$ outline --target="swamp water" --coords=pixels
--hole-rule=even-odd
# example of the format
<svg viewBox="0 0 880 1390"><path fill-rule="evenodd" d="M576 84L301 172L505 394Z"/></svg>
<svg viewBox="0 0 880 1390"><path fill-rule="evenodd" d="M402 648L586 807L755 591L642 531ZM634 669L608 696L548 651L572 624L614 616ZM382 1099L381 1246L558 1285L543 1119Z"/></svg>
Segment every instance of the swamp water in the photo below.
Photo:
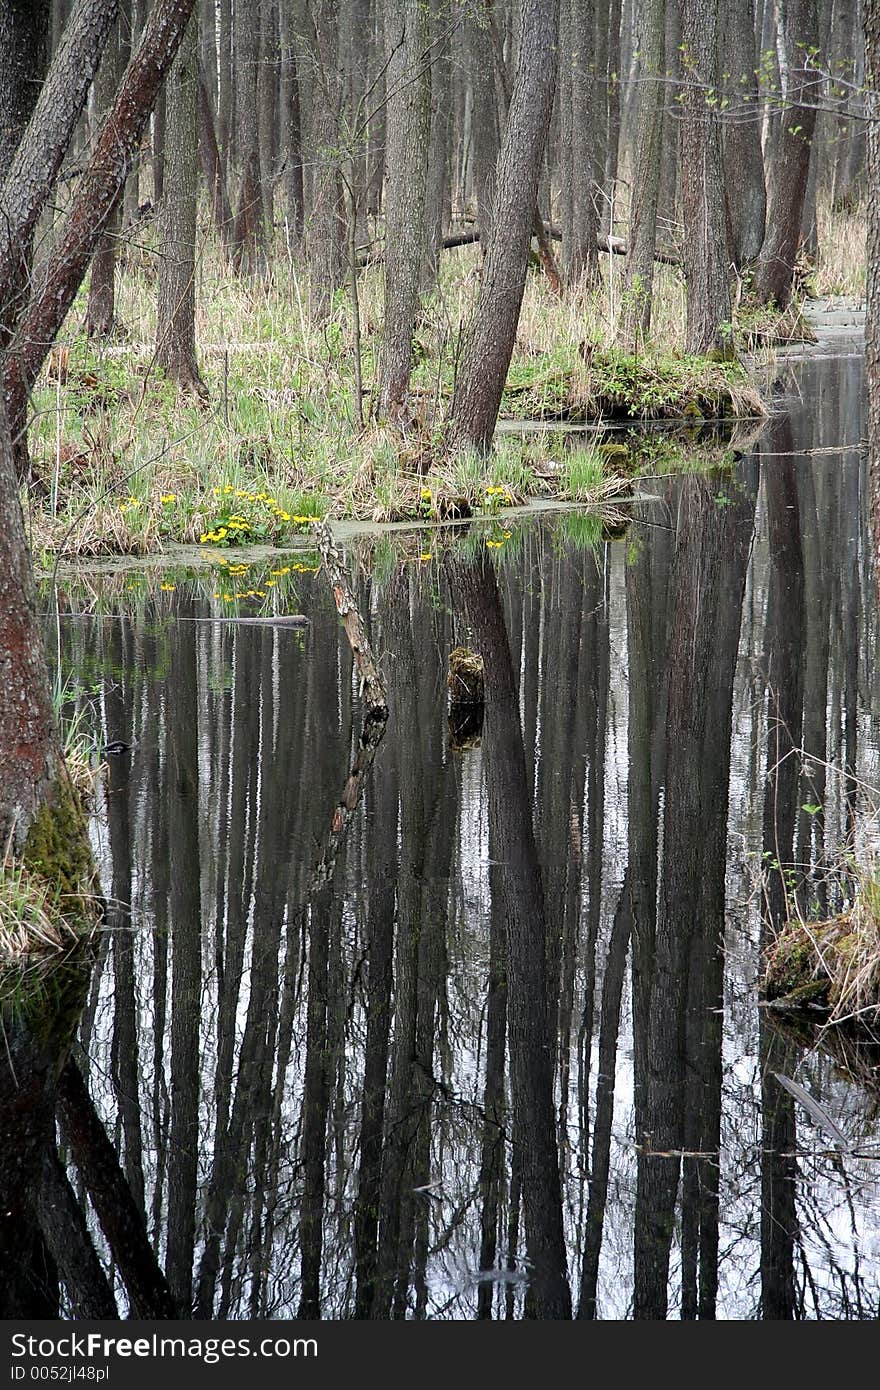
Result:
<svg viewBox="0 0 880 1390"><path fill-rule="evenodd" d="M503 1318L564 1307L597 1317L877 1318L880 1305L880 1069L854 1080L823 1047L804 1048L757 1003L762 949L788 901L827 916L848 887L828 866L873 835L871 788L880 785L876 586L868 558L861 363L844 359L787 366L785 410L730 472L659 480L616 540L579 513L477 522L468 533L351 541L346 551L388 689L391 718L327 887L314 880L357 746L363 718L349 650L315 557L295 556L235 573L235 551L214 571L62 581L53 640L70 697L94 743L135 745L111 756L92 832L111 912L84 1009L76 1054L178 1306L205 1316ZM452 739L447 718L446 657L471 635L465 611L479 622L487 668L511 672L518 698L489 700L481 738ZM273 606L311 619L306 631L201 620ZM515 963L544 936L545 981L519 978ZM91 1208L85 1210L105 1267L119 1266ZM775 1075L795 1080L821 1109L806 1110ZM552 1096L534 1082L553 1071Z"/></svg>

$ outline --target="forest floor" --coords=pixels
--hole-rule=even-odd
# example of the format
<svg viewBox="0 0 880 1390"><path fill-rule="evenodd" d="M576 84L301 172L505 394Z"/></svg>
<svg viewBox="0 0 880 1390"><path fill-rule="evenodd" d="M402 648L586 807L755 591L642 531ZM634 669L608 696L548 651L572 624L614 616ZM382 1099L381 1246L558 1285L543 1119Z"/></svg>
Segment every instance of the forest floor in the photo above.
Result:
<svg viewBox="0 0 880 1390"><path fill-rule="evenodd" d="M479 251L470 247L444 254L438 286L426 304L417 330L410 413L402 430L370 418L377 390L381 344L382 271L369 266L359 279L364 393L360 413L354 392L354 342L347 294L341 291L332 317L318 327L309 318L306 286L283 254L268 281L249 281L231 274L207 234L197 268L197 336L206 400L180 395L155 366L156 257L146 228L125 248L117 278L118 334L108 342L87 341L82 330L86 300L79 298L34 394L30 441L34 477L24 497L34 551L39 556L145 555L179 543L223 549L242 545L287 546L307 536L317 516L421 523L481 515L496 519L512 506L549 498L594 505L630 492L635 477L721 463L730 444L730 420L753 421L766 413L751 365L689 358L684 353L684 285L677 267L658 266L651 340L629 356L614 348L623 305L623 258L603 255L601 289L589 295L555 299L539 271L529 277L494 450L486 458L447 449L444 434L463 330L478 284ZM773 322L740 305L731 330L741 357L774 334ZM849 264L819 268L816 289L860 291ZM528 425L599 420L599 429L528 429ZM682 429L644 430L645 419L679 420ZM839 254L848 240L827 238ZM800 331L796 312L784 329Z"/></svg>

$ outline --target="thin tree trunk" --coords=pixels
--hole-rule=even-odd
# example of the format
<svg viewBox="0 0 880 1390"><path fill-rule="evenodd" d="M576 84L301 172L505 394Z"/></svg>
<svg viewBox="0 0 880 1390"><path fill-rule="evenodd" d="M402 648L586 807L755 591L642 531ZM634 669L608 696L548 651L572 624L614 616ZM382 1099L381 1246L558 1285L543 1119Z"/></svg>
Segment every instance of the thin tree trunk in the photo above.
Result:
<svg viewBox="0 0 880 1390"><path fill-rule="evenodd" d="M198 96L199 84L197 15L194 11L170 72L167 91L166 190L161 219L161 235L163 250L159 280L157 315L157 362L181 389L201 395L206 394L196 358L195 321L195 254L198 158Z"/></svg>
<svg viewBox="0 0 880 1390"><path fill-rule="evenodd" d="M380 411L394 421L404 410L409 388L413 338L419 306L419 288L425 241L425 211L430 111L430 71L427 60L429 36L428 15L424 0L407 0L387 14L387 88L389 93L387 153L385 318Z"/></svg>
<svg viewBox="0 0 880 1390"><path fill-rule="evenodd" d="M69 214L67 229L52 253L41 281L41 288L20 319L5 366L3 385L9 421L20 426L22 452L16 454L20 473L26 471L27 461L23 430L27 395L77 292L102 231L120 195L153 102L180 42L195 0L157 0L142 40L127 70L111 110L103 124L95 151L83 176ZM24 140L16 158L17 162L29 140Z"/></svg>
<svg viewBox="0 0 880 1390"><path fill-rule="evenodd" d="M761 145L761 116L756 69L757 65L754 0L737 0L736 4L723 8L724 67L727 73L726 86L730 101L723 124L723 166L730 255L735 268L739 270L757 258L763 241L766 210L766 196L763 155Z"/></svg>
<svg viewBox="0 0 880 1390"><path fill-rule="evenodd" d="M639 83L639 112L631 199L626 282L621 330L623 343L631 349L648 336L651 324L657 211L660 186L664 104L665 18L666 0L639 0L637 48L640 56Z"/></svg>

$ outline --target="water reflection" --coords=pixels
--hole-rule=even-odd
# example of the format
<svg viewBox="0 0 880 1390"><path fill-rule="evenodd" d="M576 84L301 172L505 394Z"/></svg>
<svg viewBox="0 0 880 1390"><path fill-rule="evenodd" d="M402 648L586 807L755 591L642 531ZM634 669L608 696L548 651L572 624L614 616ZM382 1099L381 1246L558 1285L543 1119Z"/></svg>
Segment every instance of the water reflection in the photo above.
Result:
<svg viewBox="0 0 880 1390"><path fill-rule="evenodd" d="M194 622L219 606L198 578L119 604L114 579L68 590L63 603L92 617L60 620L62 662L101 742L135 743L111 763L94 839L112 909L58 1113L82 1217L119 1312L175 1309L203 1317L876 1317L880 1287L875 1161L836 1154L772 1073L796 1076L863 1149L877 1139L873 1103L820 1052L806 1053L756 1006L761 947L792 897L833 911L835 883L813 869L864 828L855 782L878 783L877 619L859 451L805 453L859 441L862 387L853 362L798 367L802 398L729 473L664 480L619 541L586 545L582 518L527 523L491 550L479 530L443 557L357 545L359 595L388 684L392 719L327 888L315 893L313 878L360 735L361 712L332 599L306 565L297 577L296 608L312 621L305 631ZM485 656L487 708L481 735L450 746L445 659L461 643ZM94 1288L63 1254L39 1296L81 1315Z"/></svg>

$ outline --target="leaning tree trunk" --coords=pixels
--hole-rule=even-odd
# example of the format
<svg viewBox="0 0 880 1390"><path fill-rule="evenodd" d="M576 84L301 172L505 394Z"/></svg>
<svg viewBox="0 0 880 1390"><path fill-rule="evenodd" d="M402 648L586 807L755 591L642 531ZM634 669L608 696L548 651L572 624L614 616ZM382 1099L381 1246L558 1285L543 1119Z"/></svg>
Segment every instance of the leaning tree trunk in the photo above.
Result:
<svg viewBox="0 0 880 1390"><path fill-rule="evenodd" d="M761 137L761 114L756 73L757 61L755 30L754 0L737 0L736 4L726 7L723 13L724 66L727 74L727 88L730 100L723 127L723 163L730 256L737 270L757 259L763 241L766 209L766 195Z"/></svg>
<svg viewBox="0 0 880 1390"><path fill-rule="evenodd" d="M381 390L381 412L393 420L399 416L408 395L414 330L419 307L419 287L425 239L425 217L430 107L430 70L428 64L428 12L423 0L403 0L400 6L388 9L386 30L387 44L388 132L386 146L387 190L386 200L385 317Z"/></svg>
<svg viewBox="0 0 880 1390"><path fill-rule="evenodd" d="M197 15L194 11L172 67L167 88L167 106L165 188L161 222L163 255L159 279L157 325L157 362L182 389L200 394L206 393L196 359L195 324L195 253L198 161L198 104L199 82Z"/></svg>
<svg viewBox="0 0 880 1390"><path fill-rule="evenodd" d="M754 288L760 301L784 309L788 304L798 249L816 116L816 101L820 92L818 72L810 64L810 50L816 46L818 33L816 0L788 0L783 14L785 50L788 58L787 90L781 124L773 144L773 166L770 180L765 236L755 270Z"/></svg>
<svg viewBox="0 0 880 1390"><path fill-rule="evenodd" d="M652 310L657 211L661 177L664 98L665 89L663 79L665 56L666 0L639 0L636 19L638 27L637 45L641 60L638 122L630 213L626 283L621 331L622 340L626 346L633 347L649 334Z"/></svg>
<svg viewBox="0 0 880 1390"><path fill-rule="evenodd" d="M698 354L712 352L727 356L732 352L731 315L720 133L717 119L718 21L718 0L682 0L682 65L683 91L680 160L687 296L687 352Z"/></svg>
<svg viewBox="0 0 880 1390"><path fill-rule="evenodd" d="M479 295L461 361L452 409L453 438L457 443L483 450L490 446L514 345L525 281L543 152L553 104L558 30L558 0L524 0L516 77L497 172L491 239L485 259Z"/></svg>
<svg viewBox="0 0 880 1390"><path fill-rule="evenodd" d="M865 0L864 21L866 70L867 160L868 248L866 339L866 357L868 444L870 476L870 500L876 582L880 596L880 0Z"/></svg>
<svg viewBox="0 0 880 1390"><path fill-rule="evenodd" d="M128 67L70 209L67 226L45 267L39 294L31 300L20 319L4 366L3 389L10 422L24 422L28 393L74 299L106 222L119 198L158 91L173 60L193 8L194 0L156 0L140 45ZM32 171L31 141L26 135L15 159ZM26 447L15 454L19 472L27 470ZM0 273L0 296L2 300L4 280ZM2 243L0 239L0 268L2 264ZM6 184L1 198L6 203ZM59 164L64 151L57 152ZM18 438L24 443L23 428Z"/></svg>

